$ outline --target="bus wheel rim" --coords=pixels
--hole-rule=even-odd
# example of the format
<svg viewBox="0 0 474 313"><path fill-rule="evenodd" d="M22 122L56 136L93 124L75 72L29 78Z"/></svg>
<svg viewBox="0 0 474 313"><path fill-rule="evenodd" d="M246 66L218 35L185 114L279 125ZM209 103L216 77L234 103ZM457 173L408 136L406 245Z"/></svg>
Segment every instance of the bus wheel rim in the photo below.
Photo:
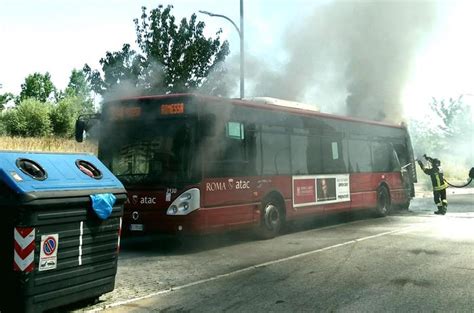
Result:
<svg viewBox="0 0 474 313"><path fill-rule="evenodd" d="M277 228L279 223L279 212L277 208L277 207L272 204L268 204L265 209L265 224L268 229L273 230Z"/></svg>

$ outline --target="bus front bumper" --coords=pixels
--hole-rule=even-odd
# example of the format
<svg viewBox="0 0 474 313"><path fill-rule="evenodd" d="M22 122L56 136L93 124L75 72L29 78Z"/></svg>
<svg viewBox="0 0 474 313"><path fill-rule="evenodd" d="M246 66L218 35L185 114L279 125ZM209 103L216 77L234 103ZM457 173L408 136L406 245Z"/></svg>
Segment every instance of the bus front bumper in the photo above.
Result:
<svg viewBox="0 0 474 313"><path fill-rule="evenodd" d="M205 219L196 211L184 216L168 216L165 212L147 211L140 211L142 212L136 211L125 211L123 219L123 227L122 227L124 235L161 233L164 234L177 234L181 233L186 234L199 234L205 232Z"/></svg>

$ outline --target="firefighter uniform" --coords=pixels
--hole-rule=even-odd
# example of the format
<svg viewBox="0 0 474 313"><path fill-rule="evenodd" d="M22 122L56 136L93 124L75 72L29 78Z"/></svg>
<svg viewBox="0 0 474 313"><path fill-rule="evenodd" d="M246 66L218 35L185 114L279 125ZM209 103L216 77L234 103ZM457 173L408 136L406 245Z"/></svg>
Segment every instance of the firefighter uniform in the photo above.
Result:
<svg viewBox="0 0 474 313"><path fill-rule="evenodd" d="M442 163L438 160L433 158L432 167L427 169L422 162L418 159L418 163L425 174L429 175L431 179L433 190L434 201L437 207L435 214L442 214L442 215L446 214L447 208L446 189L448 186L444 179L443 171L440 165Z"/></svg>

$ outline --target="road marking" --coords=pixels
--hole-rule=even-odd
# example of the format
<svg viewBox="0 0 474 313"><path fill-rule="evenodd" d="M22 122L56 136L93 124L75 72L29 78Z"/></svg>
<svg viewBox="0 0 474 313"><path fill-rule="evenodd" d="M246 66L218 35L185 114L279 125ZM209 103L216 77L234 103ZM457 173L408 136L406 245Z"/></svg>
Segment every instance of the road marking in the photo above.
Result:
<svg viewBox="0 0 474 313"><path fill-rule="evenodd" d="M179 286L168 288L160 291L154 292L144 296L117 302L107 305L101 308L94 309L86 312L97 312L105 309L119 306L146 299L156 296L165 294L208 282L235 275L271 265L280 263L299 258L345 246L359 242L384 236L401 232L407 232L416 228L414 225L397 230L389 231L373 235L350 240L342 243L322 248L279 259L258 264L224 274L218 275Z"/></svg>
<svg viewBox="0 0 474 313"><path fill-rule="evenodd" d="M355 220L357 221L342 222L341 224L337 224L328 226L320 227L312 229L308 229L296 232L299 234L302 234L319 232L333 229L350 225L354 225L370 221L371 220ZM121 252L120 256L120 260L128 260L136 258L136 254L130 256L126 255L125 256L123 252ZM293 235L296 233L292 232L287 234L283 234L277 238L285 238L285 236L289 235ZM379 219L377 220L383 221L383 220L387 221L390 217L386 217L383 219Z"/></svg>

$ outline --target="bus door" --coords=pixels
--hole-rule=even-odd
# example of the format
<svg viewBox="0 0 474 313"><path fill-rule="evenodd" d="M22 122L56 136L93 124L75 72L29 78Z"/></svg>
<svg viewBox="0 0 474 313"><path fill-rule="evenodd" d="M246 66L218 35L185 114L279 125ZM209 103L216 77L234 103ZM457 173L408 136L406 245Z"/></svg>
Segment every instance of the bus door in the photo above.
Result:
<svg viewBox="0 0 474 313"><path fill-rule="evenodd" d="M401 144L394 144L393 147L393 160L398 164L395 168L401 173L402 184L404 189L406 193L406 196L409 200L410 196L412 187L413 186L412 171L413 166L408 157L408 152L405 146Z"/></svg>

